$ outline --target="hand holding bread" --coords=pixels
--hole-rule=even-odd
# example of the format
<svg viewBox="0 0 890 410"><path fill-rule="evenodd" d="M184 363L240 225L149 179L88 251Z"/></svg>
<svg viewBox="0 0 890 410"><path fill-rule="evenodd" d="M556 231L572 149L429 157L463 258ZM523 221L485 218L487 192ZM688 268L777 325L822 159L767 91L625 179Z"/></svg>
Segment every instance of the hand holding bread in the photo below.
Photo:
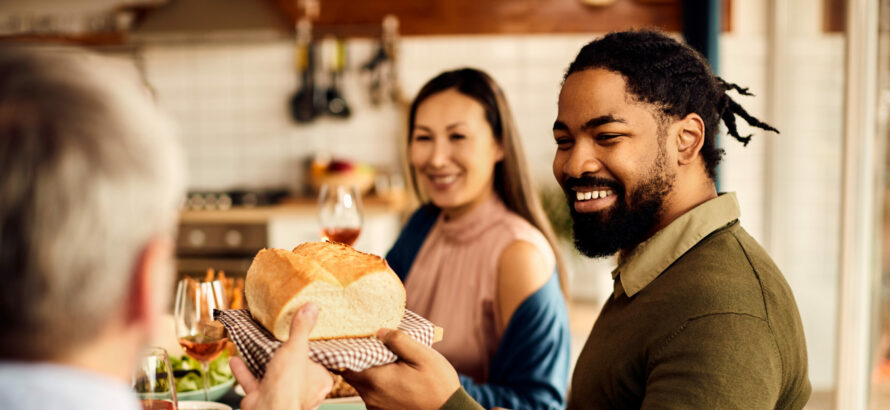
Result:
<svg viewBox="0 0 890 410"><path fill-rule="evenodd" d="M264 378L259 381L253 376L241 358L233 357L230 362L233 374L244 389L246 394L241 403L241 409L246 410L260 409L265 410L296 410L316 408L322 402L332 386L332 380L326 369L308 359L308 337L318 317L318 307L310 303L301 307L296 314L289 330L289 340L280 347L269 364Z"/></svg>
<svg viewBox="0 0 890 410"><path fill-rule="evenodd" d="M456 371L444 356L431 348L418 342L403 332L397 330L381 329L377 336L387 347L398 355L400 360L394 363L371 368L360 372L344 371L342 377L357 390L368 409L439 409L460 387L460 382Z"/></svg>

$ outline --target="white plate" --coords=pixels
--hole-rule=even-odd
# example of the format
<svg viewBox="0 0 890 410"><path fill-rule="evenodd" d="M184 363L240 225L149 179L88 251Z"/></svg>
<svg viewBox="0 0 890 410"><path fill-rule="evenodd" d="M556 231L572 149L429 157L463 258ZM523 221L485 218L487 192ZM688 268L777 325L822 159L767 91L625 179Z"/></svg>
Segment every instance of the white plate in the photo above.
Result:
<svg viewBox="0 0 890 410"><path fill-rule="evenodd" d="M350 397L331 398L325 399L322 403L341 404L347 403L356 404L364 404L360 396L348 396Z"/></svg>
<svg viewBox="0 0 890 410"><path fill-rule="evenodd" d="M367 409L359 396L352 396L354 397L333 398L324 400L322 404L319 406L318 410L362 410Z"/></svg>
<svg viewBox="0 0 890 410"><path fill-rule="evenodd" d="M179 410L232 410L232 408L225 404L216 402L200 401L179 401L178 406Z"/></svg>

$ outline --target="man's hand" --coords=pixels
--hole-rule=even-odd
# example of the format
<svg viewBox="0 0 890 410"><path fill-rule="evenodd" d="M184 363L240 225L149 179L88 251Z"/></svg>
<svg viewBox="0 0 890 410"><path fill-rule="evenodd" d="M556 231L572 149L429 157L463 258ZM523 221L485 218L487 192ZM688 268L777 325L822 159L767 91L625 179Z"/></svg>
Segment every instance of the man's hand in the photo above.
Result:
<svg viewBox="0 0 890 410"><path fill-rule="evenodd" d="M291 326L289 340L281 345L270 362L261 381L257 381L241 359L234 356L230 361L230 366L234 375L247 394L241 402L241 410L292 410L313 409L319 406L332 387L333 380L327 370L309 359L308 337L317 322L318 307L312 303L306 303L295 313Z"/></svg>
<svg viewBox="0 0 890 410"><path fill-rule="evenodd" d="M416 341L406 334L398 330L381 329L376 336L400 358L397 362L387 365L375 367L359 372L346 371L342 375L347 382L356 388L368 408L407 409L439 409L460 386L457 373L447 360L436 351Z"/></svg>

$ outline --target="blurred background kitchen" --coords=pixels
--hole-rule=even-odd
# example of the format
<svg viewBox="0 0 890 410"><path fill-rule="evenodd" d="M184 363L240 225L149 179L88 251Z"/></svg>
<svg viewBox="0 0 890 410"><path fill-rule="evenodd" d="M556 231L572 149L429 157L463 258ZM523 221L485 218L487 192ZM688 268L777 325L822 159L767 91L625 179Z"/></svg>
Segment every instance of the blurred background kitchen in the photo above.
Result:
<svg viewBox="0 0 890 410"><path fill-rule="evenodd" d="M265 247L291 248L300 242L319 239L317 189L325 182L355 183L363 193L364 223L356 248L380 254L386 253L413 205L403 170L407 105L423 82L445 69L469 65L489 72L505 89L545 202L560 234L570 237L565 207L550 170L555 148L550 131L563 72L582 45L603 32L634 27L658 27L682 37L702 51L722 78L750 87L757 97L740 100L748 111L781 129L781 135L756 134L747 148L728 139L722 147L728 152L719 170L719 190L739 192L745 227L766 247L793 287L805 325L814 393L808 409L879 409L890 405L890 204L886 199L890 98L890 0L511 0L507 1L411 0L9 0L0 2L0 41L32 41L50 45L77 44L137 65L161 106L174 118L187 153L190 195L183 205L177 260L181 275L202 274L206 268L223 269L228 276L241 277L258 249ZM562 250L570 257L574 352L580 348L604 298L610 293L612 261L591 262L577 255L567 240Z"/></svg>

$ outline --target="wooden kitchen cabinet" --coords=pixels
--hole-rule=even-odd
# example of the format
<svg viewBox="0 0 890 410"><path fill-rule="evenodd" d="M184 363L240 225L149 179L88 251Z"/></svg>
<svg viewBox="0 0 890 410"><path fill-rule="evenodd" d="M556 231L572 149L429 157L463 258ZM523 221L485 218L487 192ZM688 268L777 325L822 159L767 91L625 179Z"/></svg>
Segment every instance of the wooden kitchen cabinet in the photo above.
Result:
<svg viewBox="0 0 890 410"><path fill-rule="evenodd" d="M612 31L636 27L657 27L669 31L680 31L682 27L682 0L614 0L603 6L586 5L579 0L504 0L500 1L474 0L376 0L357 3L353 0L320 0L320 13L315 23L322 27L329 25L361 27L379 25L384 16L392 14L399 18L399 30L402 35L516 34L575 33ZM280 7L294 19L300 15L293 0L273 0L279 2ZM358 28L353 34L359 36L374 36L373 31Z"/></svg>

